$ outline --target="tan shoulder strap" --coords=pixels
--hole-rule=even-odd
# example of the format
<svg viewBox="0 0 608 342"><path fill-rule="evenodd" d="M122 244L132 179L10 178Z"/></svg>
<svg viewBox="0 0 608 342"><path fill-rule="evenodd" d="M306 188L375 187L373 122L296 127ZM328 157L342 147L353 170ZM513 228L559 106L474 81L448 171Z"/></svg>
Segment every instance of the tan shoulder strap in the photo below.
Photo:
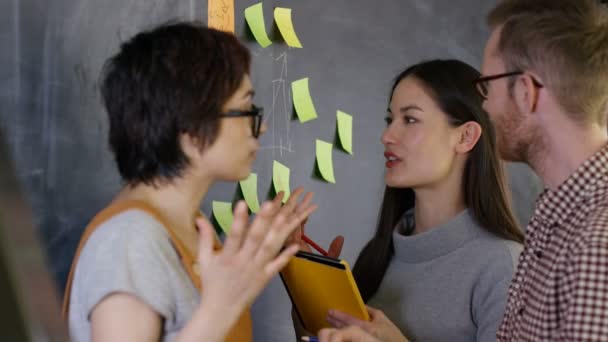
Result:
<svg viewBox="0 0 608 342"><path fill-rule="evenodd" d="M80 240L79 244L72 262L65 289L63 301L62 315L65 320L68 320L69 305L71 290L75 269L81 252L92 233L104 222L116 215L127 210L138 209L148 213L161 223L168 233L172 242L177 250L181 261L191 280L197 289L201 290L201 285L199 276L197 275L198 271L195 264L196 260L177 237L164 218L159 214L157 210L148 204L142 201L125 201L118 202L109 206L96 215L86 228ZM220 248L218 240L215 240L216 248Z"/></svg>

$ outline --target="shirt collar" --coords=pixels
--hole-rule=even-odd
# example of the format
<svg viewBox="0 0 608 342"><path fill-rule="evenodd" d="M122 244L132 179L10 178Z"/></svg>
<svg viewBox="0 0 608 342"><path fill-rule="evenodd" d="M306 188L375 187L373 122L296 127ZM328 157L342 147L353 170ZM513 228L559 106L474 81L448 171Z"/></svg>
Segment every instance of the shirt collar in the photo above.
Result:
<svg viewBox="0 0 608 342"><path fill-rule="evenodd" d="M601 150L597 152L587 160L555 190L545 189L536 202L535 215L540 219L550 225L563 223L583 202L591 197L599 190L603 189L608 182L608 145L605 145Z"/></svg>

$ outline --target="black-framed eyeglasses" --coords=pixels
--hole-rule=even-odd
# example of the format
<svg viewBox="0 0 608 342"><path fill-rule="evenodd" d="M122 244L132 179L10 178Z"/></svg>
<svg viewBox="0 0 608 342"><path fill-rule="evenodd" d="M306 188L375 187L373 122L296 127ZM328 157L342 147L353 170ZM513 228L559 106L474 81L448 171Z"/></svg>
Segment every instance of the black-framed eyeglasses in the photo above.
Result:
<svg viewBox="0 0 608 342"><path fill-rule="evenodd" d="M513 71L499 74L484 76L477 78L474 82L476 89L480 95L483 99L487 99L489 83L491 81L506 77L508 77L525 74L525 71ZM534 85L539 88L543 88L545 86L537 80L531 76Z"/></svg>
<svg viewBox="0 0 608 342"><path fill-rule="evenodd" d="M245 117L247 116L252 117L252 135L256 138L258 138L260 133L263 116L263 108L253 105L250 111L229 110L228 112L218 115L221 117Z"/></svg>

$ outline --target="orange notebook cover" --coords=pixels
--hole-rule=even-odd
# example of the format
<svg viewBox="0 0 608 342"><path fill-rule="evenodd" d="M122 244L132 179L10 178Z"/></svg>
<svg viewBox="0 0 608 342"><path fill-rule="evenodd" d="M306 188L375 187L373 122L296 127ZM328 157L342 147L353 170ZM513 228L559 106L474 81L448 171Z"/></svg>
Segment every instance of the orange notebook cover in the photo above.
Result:
<svg viewBox="0 0 608 342"><path fill-rule="evenodd" d="M362 320L369 320L369 316L350 269L346 261L305 252L298 252L281 272L281 278L286 288L297 314L306 330L316 334L321 328L330 327L326 320L328 310L335 309L349 314Z"/></svg>

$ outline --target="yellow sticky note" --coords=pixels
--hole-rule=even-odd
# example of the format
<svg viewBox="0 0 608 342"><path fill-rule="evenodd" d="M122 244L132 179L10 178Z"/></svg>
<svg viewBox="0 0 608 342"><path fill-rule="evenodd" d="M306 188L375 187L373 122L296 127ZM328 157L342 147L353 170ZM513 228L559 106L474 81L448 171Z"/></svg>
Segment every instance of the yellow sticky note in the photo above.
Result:
<svg viewBox="0 0 608 342"><path fill-rule="evenodd" d="M260 208L257 191L257 174L251 173L248 178L244 180L239 182L245 200L250 210L254 213L259 212Z"/></svg>
<svg viewBox="0 0 608 342"><path fill-rule="evenodd" d="M335 183L335 179L334 175L332 155L332 144L321 140L316 139L316 158L320 173L325 180L331 183Z"/></svg>
<svg viewBox="0 0 608 342"><path fill-rule="evenodd" d="M262 3L261 2L245 9L244 14L249 27L255 38L258 43L264 48L272 44L266 32Z"/></svg>
<svg viewBox="0 0 608 342"><path fill-rule="evenodd" d="M285 41L288 45L292 47L303 48L295 32L293 25L291 14L291 9L286 8L276 7L274 13L275 21Z"/></svg>
<svg viewBox="0 0 608 342"><path fill-rule="evenodd" d="M235 29L234 10L234 0L208 0L208 27L213 28L224 31L234 33Z"/></svg>
<svg viewBox="0 0 608 342"><path fill-rule="evenodd" d="M317 118L317 114L310 94L308 78L305 78L292 82L292 90L294 107L295 107L297 115L301 123L303 123Z"/></svg>
<svg viewBox="0 0 608 342"><path fill-rule="evenodd" d="M337 112L337 122L339 138L342 146L345 151L352 155L353 154L352 145L352 116L339 110Z"/></svg>
<svg viewBox="0 0 608 342"><path fill-rule="evenodd" d="M232 225L233 219L232 204L228 202L214 201L212 203L212 208L213 214L216 220L219 224L222 230L227 234L229 233Z"/></svg>
<svg viewBox="0 0 608 342"><path fill-rule="evenodd" d="M273 163L273 182L276 194L284 190L285 194L282 201L284 204L288 199L290 195L290 186L289 182L290 174L290 169L284 165L279 162L275 160Z"/></svg>

